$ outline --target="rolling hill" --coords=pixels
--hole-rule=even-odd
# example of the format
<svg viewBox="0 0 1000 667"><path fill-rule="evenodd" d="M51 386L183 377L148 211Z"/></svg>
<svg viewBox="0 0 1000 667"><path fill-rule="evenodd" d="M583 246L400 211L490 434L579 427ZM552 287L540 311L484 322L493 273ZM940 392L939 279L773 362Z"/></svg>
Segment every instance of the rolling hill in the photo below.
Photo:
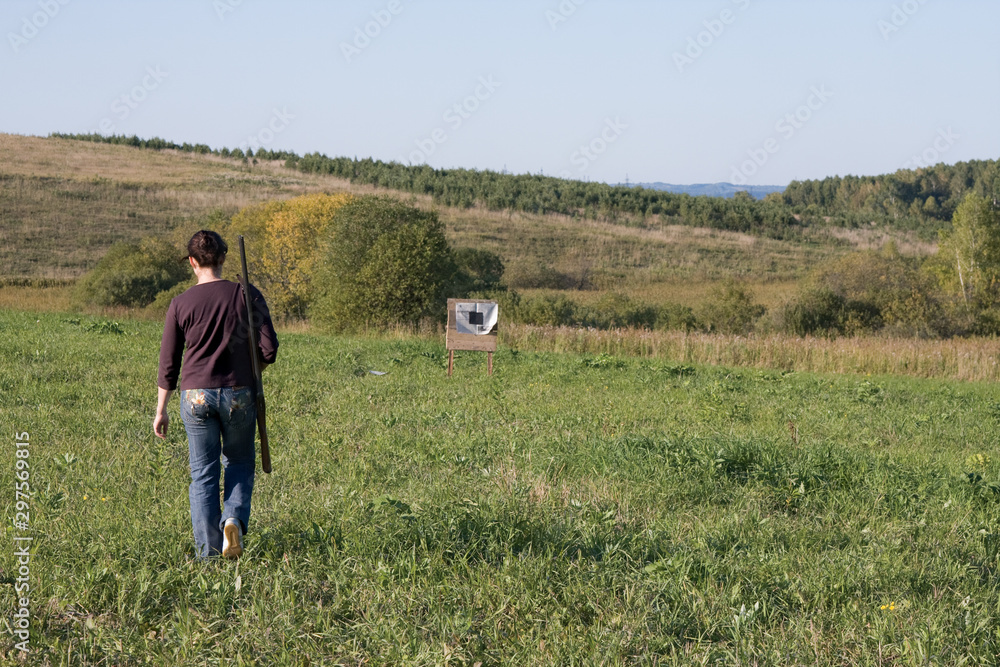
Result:
<svg viewBox="0 0 1000 667"><path fill-rule="evenodd" d="M175 149L150 150L127 145L0 134L0 260L5 284L41 279L72 280L91 268L113 243L157 234L179 240L210 221L213 215L231 215L247 204L315 192L382 193L438 211L453 246L485 248L502 255L512 282L542 270L568 277L570 286L589 288L574 295L579 300L597 299L605 292L622 292L653 302L697 303L716 282L729 277L741 277L759 288L764 303L779 301L817 262L859 248L878 248L891 237L905 254L927 254L934 248L907 231L806 227L788 239L694 226L675 216L601 218L511 210L492 210L484 205L446 206L432 195L398 191L307 169L286 160L249 160Z"/></svg>

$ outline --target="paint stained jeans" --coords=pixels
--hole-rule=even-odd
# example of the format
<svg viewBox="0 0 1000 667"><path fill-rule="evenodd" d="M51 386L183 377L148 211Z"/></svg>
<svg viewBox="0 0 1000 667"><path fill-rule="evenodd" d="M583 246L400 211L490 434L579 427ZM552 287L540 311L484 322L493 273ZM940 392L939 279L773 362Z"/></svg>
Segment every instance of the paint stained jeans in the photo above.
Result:
<svg viewBox="0 0 1000 667"><path fill-rule="evenodd" d="M191 517L197 552L200 558L218 555L222 548L222 527L228 518L239 519L245 534L248 527L255 469L256 408L251 387L234 388L194 389L181 391L181 415L188 436L191 479L189 490ZM224 468L223 506L219 508L220 474Z"/></svg>

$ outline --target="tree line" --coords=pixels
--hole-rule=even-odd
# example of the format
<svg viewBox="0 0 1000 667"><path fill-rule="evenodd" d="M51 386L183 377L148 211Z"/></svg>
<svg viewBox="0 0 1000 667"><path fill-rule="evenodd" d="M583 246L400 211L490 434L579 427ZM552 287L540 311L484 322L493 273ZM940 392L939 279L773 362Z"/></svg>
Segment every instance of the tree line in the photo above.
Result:
<svg viewBox="0 0 1000 667"><path fill-rule="evenodd" d="M781 196L783 201L808 224L811 218L832 217L844 226L858 226L875 221L886 222L897 228L933 231L946 228L965 196L971 193L991 201L994 206L1000 206L1000 160L973 160L952 165L941 164L913 170L900 170L894 173L876 176L836 176L818 180L792 181Z"/></svg>
<svg viewBox="0 0 1000 667"><path fill-rule="evenodd" d="M969 161L870 177L850 176L792 182L783 193L773 193L760 201L740 192L734 198L701 197L628 186L563 179L537 174L512 174L477 169L439 169L424 165L413 166L367 158L331 157L315 152L301 156L291 151L213 148L203 144L175 143L158 138L142 139L137 136L53 133L52 137L132 146L155 150L170 149L254 161L283 161L287 167L309 173L328 174L356 183L432 197L437 204L465 208L477 206L490 210L542 214L551 213L641 226L654 223L679 224L761 235L781 239L798 237L807 226L861 227L875 225L919 231L926 239L934 239L947 225L965 194L972 192L996 201L1000 198L1000 162L993 160Z"/></svg>

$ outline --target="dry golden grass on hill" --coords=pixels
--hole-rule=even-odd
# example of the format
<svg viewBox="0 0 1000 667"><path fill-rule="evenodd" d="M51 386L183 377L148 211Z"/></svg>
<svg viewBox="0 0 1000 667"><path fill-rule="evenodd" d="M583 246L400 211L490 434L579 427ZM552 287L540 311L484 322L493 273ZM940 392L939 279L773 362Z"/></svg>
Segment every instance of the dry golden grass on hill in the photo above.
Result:
<svg viewBox="0 0 1000 667"><path fill-rule="evenodd" d="M223 185L257 187L261 185L286 189L293 195L329 188L345 189L349 185L341 179L305 174L267 163L257 165L249 169L238 160L223 158L209 154L186 153L172 150L154 151L121 145L103 144L56 138L44 138L0 133L0 157L2 161L2 173L38 177L55 177L83 181L100 178L118 182L162 186L181 186L186 190L194 188L215 191Z"/></svg>
<svg viewBox="0 0 1000 667"><path fill-rule="evenodd" d="M585 277L594 291L626 291L642 298L693 305L716 283L728 277L737 277L766 292L778 285L787 285L803 277L816 263L852 250L853 246L820 230L806 241L784 241L740 233L675 225L636 227L553 214L543 216L480 210L443 209L441 215L452 243L459 246L479 247L499 253L509 265L523 262L547 264L558 271L580 280ZM594 294L579 293L577 300L588 301ZM768 303L773 299L765 296L762 301Z"/></svg>
<svg viewBox="0 0 1000 667"><path fill-rule="evenodd" d="M139 239L148 235L168 234L178 227L195 225L215 210L231 214L245 206L265 200L287 198L314 192L373 192L374 188L353 186L347 181L327 176L304 174L284 168L281 163L244 164L238 160L172 151L141 150L132 147L59 139L0 134L0 263L3 267L0 277L76 278L95 264L113 242Z"/></svg>
<svg viewBox="0 0 1000 667"><path fill-rule="evenodd" d="M625 292L644 300L696 305L718 281L733 276L748 281L760 301L769 306L777 305L794 291L794 284L819 262L855 249L876 247L892 239L904 254L926 254L934 249L903 234L891 238L863 230L814 230L800 240L779 240L701 228L656 224L640 227L552 215L542 215L435 207L430 198L354 185L342 179L287 169L279 161L248 165L239 160L167 150L157 151L63 139L0 135L0 278L76 278L93 266L113 242L164 234L178 240L195 229L215 210L228 215L256 202L318 192L380 193L398 197L421 207L437 209L455 247L478 247L499 253L510 268L545 265L592 291L574 293L575 300L588 301L607 291Z"/></svg>

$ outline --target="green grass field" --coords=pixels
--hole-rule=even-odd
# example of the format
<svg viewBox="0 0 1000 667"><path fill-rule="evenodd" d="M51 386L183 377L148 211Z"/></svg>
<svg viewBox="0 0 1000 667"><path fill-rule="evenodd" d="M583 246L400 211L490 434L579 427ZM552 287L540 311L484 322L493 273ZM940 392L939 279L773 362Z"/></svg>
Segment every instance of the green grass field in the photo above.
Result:
<svg viewBox="0 0 1000 667"><path fill-rule="evenodd" d="M30 529L6 528L0 613L8 626L16 609L14 537L30 535L30 654L22 656L9 636L0 653L3 664L62 665L352 665L751 664L784 665L995 664L1000 650L1000 456L994 452L1000 417L1000 391L990 384L884 377L844 376L683 365L669 360L500 350L494 377L486 377L484 356L460 354L454 378L446 378L444 343L415 338L335 338L299 333L282 335L279 362L266 373L274 475L259 474L245 557L238 562L193 562L187 495L187 447L174 398L170 436L164 443L151 435L160 326L156 322L0 311L4 516L14 518L16 460L29 461ZM16 459L15 433L30 433L30 458Z"/></svg>

